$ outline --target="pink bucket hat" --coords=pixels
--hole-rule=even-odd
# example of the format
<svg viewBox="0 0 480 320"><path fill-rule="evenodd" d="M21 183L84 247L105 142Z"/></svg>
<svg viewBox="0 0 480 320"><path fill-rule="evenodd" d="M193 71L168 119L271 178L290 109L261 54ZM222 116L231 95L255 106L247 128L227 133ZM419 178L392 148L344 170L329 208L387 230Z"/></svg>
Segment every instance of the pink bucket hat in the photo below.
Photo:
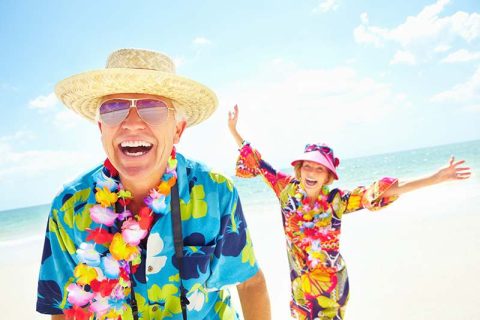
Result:
<svg viewBox="0 0 480 320"><path fill-rule="evenodd" d="M338 176L336 172L336 168L340 164L340 160L334 156L333 150L325 144L307 144L305 148L304 153L291 163L292 167L302 161L311 161L322 165L329 169L333 173L335 180L338 180Z"/></svg>

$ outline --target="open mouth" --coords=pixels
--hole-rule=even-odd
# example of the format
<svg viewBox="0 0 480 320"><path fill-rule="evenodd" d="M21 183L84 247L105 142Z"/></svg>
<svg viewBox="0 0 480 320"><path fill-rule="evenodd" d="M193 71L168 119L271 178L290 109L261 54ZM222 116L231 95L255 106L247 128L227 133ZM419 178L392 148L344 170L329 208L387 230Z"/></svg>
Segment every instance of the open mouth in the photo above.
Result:
<svg viewBox="0 0 480 320"><path fill-rule="evenodd" d="M312 187L316 185L317 184L317 180L313 180L311 179L305 178L305 184L310 187Z"/></svg>
<svg viewBox="0 0 480 320"><path fill-rule="evenodd" d="M138 157L147 154L153 147L154 146L150 143L145 141L125 141L120 143L119 147L123 154L133 157Z"/></svg>

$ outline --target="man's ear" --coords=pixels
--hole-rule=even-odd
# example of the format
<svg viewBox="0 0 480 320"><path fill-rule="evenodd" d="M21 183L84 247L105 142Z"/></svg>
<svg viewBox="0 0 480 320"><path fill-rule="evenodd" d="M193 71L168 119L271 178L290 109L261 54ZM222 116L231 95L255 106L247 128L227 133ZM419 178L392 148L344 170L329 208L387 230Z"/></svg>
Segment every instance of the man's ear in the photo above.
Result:
<svg viewBox="0 0 480 320"><path fill-rule="evenodd" d="M176 124L174 140L174 144L180 143L179 142L181 137L186 127L186 121L181 121Z"/></svg>

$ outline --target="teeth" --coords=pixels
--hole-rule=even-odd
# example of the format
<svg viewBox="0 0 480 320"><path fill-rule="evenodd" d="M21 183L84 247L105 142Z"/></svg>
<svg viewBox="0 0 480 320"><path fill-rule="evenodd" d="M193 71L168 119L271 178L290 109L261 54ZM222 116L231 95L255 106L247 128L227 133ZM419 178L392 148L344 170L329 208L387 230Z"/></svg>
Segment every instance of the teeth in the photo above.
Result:
<svg viewBox="0 0 480 320"><path fill-rule="evenodd" d="M318 181L314 180L313 180L306 178L306 181L311 183L315 183Z"/></svg>
<svg viewBox="0 0 480 320"><path fill-rule="evenodd" d="M146 153L144 152L138 152L134 153L126 152L126 155L136 157L140 156Z"/></svg>
<svg viewBox="0 0 480 320"><path fill-rule="evenodd" d="M144 141L125 141L121 143L121 147L125 148L126 147L151 147L152 145L151 143Z"/></svg>

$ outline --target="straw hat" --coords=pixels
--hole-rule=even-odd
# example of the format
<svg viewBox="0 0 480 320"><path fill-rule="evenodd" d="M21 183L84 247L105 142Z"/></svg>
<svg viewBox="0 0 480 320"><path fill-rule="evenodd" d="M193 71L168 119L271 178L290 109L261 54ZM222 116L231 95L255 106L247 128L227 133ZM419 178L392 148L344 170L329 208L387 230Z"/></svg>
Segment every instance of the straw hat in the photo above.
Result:
<svg viewBox="0 0 480 320"><path fill-rule="evenodd" d="M202 84L175 74L175 67L173 61L167 56L159 52L135 49L121 49L114 52L108 57L105 69L90 71L75 75L60 81L55 88L56 95L66 106L89 120L94 122L100 100L103 96L121 93L137 93L152 94L166 97L174 101L174 107L181 109L186 118L187 126L192 126L201 122L206 119L216 110L218 102L215 93Z"/></svg>

